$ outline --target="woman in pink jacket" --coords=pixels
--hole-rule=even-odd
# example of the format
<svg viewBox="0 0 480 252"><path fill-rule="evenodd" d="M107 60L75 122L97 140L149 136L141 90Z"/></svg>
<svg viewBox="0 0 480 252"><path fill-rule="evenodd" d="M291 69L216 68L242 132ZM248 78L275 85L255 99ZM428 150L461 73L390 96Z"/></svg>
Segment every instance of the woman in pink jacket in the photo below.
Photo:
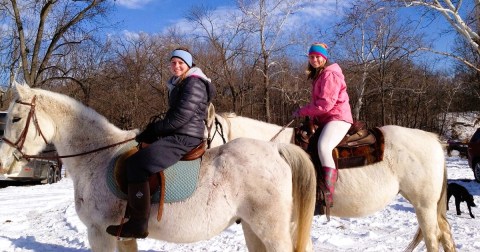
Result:
<svg viewBox="0 0 480 252"><path fill-rule="evenodd" d="M336 168L332 153L333 149L337 146L347 133L353 121L346 85L342 71L339 65L330 61L326 45L322 43L315 43L310 46L308 57L308 70L307 68L308 79L313 79L311 100L309 104L305 105L294 113L294 117L301 117L308 116L314 120L321 130L318 142L318 152L324 173L323 178L328 192L326 192L326 204L331 207L333 203L334 186L338 177Z"/></svg>

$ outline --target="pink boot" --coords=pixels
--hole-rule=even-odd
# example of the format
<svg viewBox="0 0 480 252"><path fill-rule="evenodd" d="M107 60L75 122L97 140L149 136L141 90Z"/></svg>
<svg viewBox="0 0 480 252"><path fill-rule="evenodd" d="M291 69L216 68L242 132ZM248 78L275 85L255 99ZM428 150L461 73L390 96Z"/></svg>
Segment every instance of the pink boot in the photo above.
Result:
<svg viewBox="0 0 480 252"><path fill-rule="evenodd" d="M335 186L338 176L337 169L328 167L323 167L324 175L323 177L327 191L328 192L325 192L326 197L325 202L327 206L332 207L333 205L333 197Z"/></svg>

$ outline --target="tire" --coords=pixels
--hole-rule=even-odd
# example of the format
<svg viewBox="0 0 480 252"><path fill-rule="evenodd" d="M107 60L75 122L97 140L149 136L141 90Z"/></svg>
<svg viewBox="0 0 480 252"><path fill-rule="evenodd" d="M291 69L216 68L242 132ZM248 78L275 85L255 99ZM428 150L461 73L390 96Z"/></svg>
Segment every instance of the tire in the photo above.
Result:
<svg viewBox="0 0 480 252"><path fill-rule="evenodd" d="M56 167L52 165L52 166L49 167L47 177L47 182L48 184L52 184L58 182L61 178L61 170Z"/></svg>
<svg viewBox="0 0 480 252"><path fill-rule="evenodd" d="M61 169L57 167L56 166L55 173L55 179L56 181L54 182L57 182L61 180Z"/></svg>
<svg viewBox="0 0 480 252"><path fill-rule="evenodd" d="M473 167L473 171L476 182L480 183L480 162L476 162L474 166Z"/></svg>

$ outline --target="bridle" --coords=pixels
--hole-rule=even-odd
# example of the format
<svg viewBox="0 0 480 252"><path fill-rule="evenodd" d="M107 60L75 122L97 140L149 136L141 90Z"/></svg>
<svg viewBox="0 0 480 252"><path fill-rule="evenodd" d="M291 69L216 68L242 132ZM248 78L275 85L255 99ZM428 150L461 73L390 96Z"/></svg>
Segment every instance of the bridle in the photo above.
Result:
<svg viewBox="0 0 480 252"><path fill-rule="evenodd" d="M223 141L223 144L227 143L226 142L225 135L224 137L223 127L216 117L215 118L214 120L215 130L212 136L211 135L211 130L213 126L213 124L209 126L208 126L207 122L206 125L208 134L207 139L207 149L210 149L211 147L211 143L217 133L220 135Z"/></svg>
<svg viewBox="0 0 480 252"><path fill-rule="evenodd" d="M30 103L17 100L14 102L23 105L30 106L30 110L27 117L25 127L22 131L20 135L18 141L14 142L4 137L2 138L4 142L11 146L15 149L12 154L15 158L18 161L22 159L26 159L28 161L33 158L38 158L50 160L54 160L62 158L67 158L89 154L103 150L134 140L136 138L131 138L123 141L105 146L92 150L76 154L66 155L45 156L43 155L31 155L25 154L22 150L24 146L30 123L33 122L35 128L46 144L48 145L48 142L41 129L38 122L38 119L35 112L36 104L36 94Z"/></svg>
<svg viewBox="0 0 480 252"><path fill-rule="evenodd" d="M35 95L30 103L19 101L21 100L16 100L15 103L30 106L30 110L27 117L25 127L22 131L16 143L4 137L3 136L3 141L11 146L15 148L13 155L17 161L24 158L28 161L34 156L30 155L27 155L24 153L22 151L26 138L28 131L30 122L33 120L34 125L37 131L42 138L47 144L47 141L39 126L35 111L36 103L36 97Z"/></svg>

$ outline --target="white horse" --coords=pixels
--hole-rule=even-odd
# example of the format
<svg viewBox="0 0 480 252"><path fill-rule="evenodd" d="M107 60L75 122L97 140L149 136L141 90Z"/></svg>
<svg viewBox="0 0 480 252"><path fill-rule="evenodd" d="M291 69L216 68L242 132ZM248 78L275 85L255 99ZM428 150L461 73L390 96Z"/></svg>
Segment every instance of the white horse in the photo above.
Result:
<svg viewBox="0 0 480 252"><path fill-rule="evenodd" d="M267 141L283 143L293 143L294 128L284 127L256 120L246 117L238 116L234 113L228 112L223 113L216 113L214 117L210 122L209 120L210 128L209 135L211 139L211 147L216 147L237 138L245 137ZM217 125L214 124L215 121Z"/></svg>
<svg viewBox="0 0 480 252"><path fill-rule="evenodd" d="M417 129L413 129L390 125L381 127L385 140L384 158L381 162L357 169L340 169L334 197L334 207L330 209L330 215L341 217L360 217L372 214L386 207L395 197L399 193L413 205L419 224L419 228L413 240L406 249L412 251L423 238L428 251L439 251L439 242L443 245L444 251L456 251L449 224L446 218L446 188L447 176L443 149L437 135ZM268 141L277 135L273 141L282 142L293 142L294 129L271 124L245 117L230 114L222 117L229 131L224 133L232 140L241 137L248 137Z"/></svg>
<svg viewBox="0 0 480 252"><path fill-rule="evenodd" d="M159 223L153 215L149 222L149 237L175 243L186 243L209 239L218 234L236 221L240 219L248 248L252 251L306 251L311 243L310 236L315 200L315 171L312 163L300 148L290 144L281 144L249 139L238 139L222 146L208 150L203 157L196 191L186 201L165 204L162 218ZM118 198L109 190L105 177L108 164L125 143L134 137L138 131L122 131L93 110L67 96L40 89L34 89L16 84L16 100L12 102L9 108L4 140L0 147L0 161L7 172L14 173L25 163L28 156L38 153L45 147L45 142L53 143L67 168L74 185L74 198L76 211L80 219L87 226L89 243L92 251L137 251L136 240L119 241L105 232L107 226L120 223L127 202ZM158 211L159 204L152 204L151 213Z"/></svg>

